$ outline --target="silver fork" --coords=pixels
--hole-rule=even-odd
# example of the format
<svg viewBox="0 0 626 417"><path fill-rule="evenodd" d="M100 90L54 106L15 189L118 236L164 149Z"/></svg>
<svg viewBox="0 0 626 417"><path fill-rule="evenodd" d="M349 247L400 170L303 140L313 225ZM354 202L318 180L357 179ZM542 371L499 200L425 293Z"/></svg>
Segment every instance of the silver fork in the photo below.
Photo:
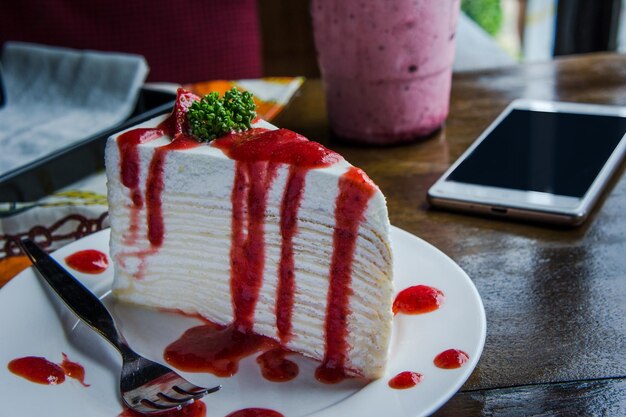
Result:
<svg viewBox="0 0 626 417"><path fill-rule="evenodd" d="M29 257L40 274L70 309L83 321L112 344L121 354L123 361L120 382L121 395L125 405L138 412L149 414L186 406L208 394L218 391L221 387L205 388L194 385L169 368L145 358L133 351L118 330L110 313L99 299L32 241L24 238L21 242L21 247Z"/></svg>

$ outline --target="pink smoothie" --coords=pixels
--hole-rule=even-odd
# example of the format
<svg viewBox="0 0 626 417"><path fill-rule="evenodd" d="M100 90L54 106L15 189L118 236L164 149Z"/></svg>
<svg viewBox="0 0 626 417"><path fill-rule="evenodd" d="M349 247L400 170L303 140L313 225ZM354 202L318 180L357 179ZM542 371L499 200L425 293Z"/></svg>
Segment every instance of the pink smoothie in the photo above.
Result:
<svg viewBox="0 0 626 417"><path fill-rule="evenodd" d="M410 141L430 134L439 129L448 115L452 62L453 64L456 23L459 11L459 0L312 0L311 8L318 59L325 87L330 124L334 133L341 137L363 143L388 144Z"/></svg>

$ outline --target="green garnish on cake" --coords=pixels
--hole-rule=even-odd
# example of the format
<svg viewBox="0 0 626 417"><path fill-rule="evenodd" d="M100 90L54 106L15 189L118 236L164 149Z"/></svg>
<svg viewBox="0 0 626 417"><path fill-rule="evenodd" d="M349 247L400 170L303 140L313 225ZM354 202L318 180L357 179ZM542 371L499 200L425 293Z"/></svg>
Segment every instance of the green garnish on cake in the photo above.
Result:
<svg viewBox="0 0 626 417"><path fill-rule="evenodd" d="M212 92L192 104L189 108L187 115L191 132L199 141L207 142L231 132L236 132L245 130L250 128L252 123L256 116L255 105L253 96L250 92L238 90L235 86L220 98L218 92Z"/></svg>

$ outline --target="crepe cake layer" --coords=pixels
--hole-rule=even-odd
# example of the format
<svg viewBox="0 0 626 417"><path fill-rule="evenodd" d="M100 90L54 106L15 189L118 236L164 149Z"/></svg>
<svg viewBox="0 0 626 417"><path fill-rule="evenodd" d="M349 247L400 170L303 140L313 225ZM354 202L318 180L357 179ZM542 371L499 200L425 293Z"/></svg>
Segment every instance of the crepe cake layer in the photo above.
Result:
<svg viewBox="0 0 626 417"><path fill-rule="evenodd" d="M387 360L392 318L392 257L389 240L389 224L385 200L381 192L362 171L352 166L337 154L315 143L320 161L294 159L289 147L270 152L274 161L258 161L258 152L233 152L236 135L201 144L179 135L173 141L173 131L164 127L172 122L157 118L109 139L106 148L106 163L111 230L111 253L115 268L114 295L124 301L157 308L176 309L188 314L198 314L215 323L236 325L238 329L271 337L289 349L324 362L327 366L344 368L346 373L371 378L381 377ZM297 141L307 141L293 132L280 130L273 134L278 137L286 135ZM259 121L255 134L275 127Z"/></svg>

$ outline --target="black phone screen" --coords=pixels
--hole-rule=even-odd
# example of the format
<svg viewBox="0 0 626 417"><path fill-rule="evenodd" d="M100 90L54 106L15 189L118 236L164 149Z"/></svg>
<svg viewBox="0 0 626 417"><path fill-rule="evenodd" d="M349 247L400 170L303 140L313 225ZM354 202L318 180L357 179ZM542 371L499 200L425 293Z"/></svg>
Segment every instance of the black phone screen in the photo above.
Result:
<svg viewBox="0 0 626 417"><path fill-rule="evenodd" d="M586 192L613 151L626 133L626 118L617 116L548 112L514 109L498 124L478 146L449 176L447 180L465 183L548 193L581 198Z"/></svg>

